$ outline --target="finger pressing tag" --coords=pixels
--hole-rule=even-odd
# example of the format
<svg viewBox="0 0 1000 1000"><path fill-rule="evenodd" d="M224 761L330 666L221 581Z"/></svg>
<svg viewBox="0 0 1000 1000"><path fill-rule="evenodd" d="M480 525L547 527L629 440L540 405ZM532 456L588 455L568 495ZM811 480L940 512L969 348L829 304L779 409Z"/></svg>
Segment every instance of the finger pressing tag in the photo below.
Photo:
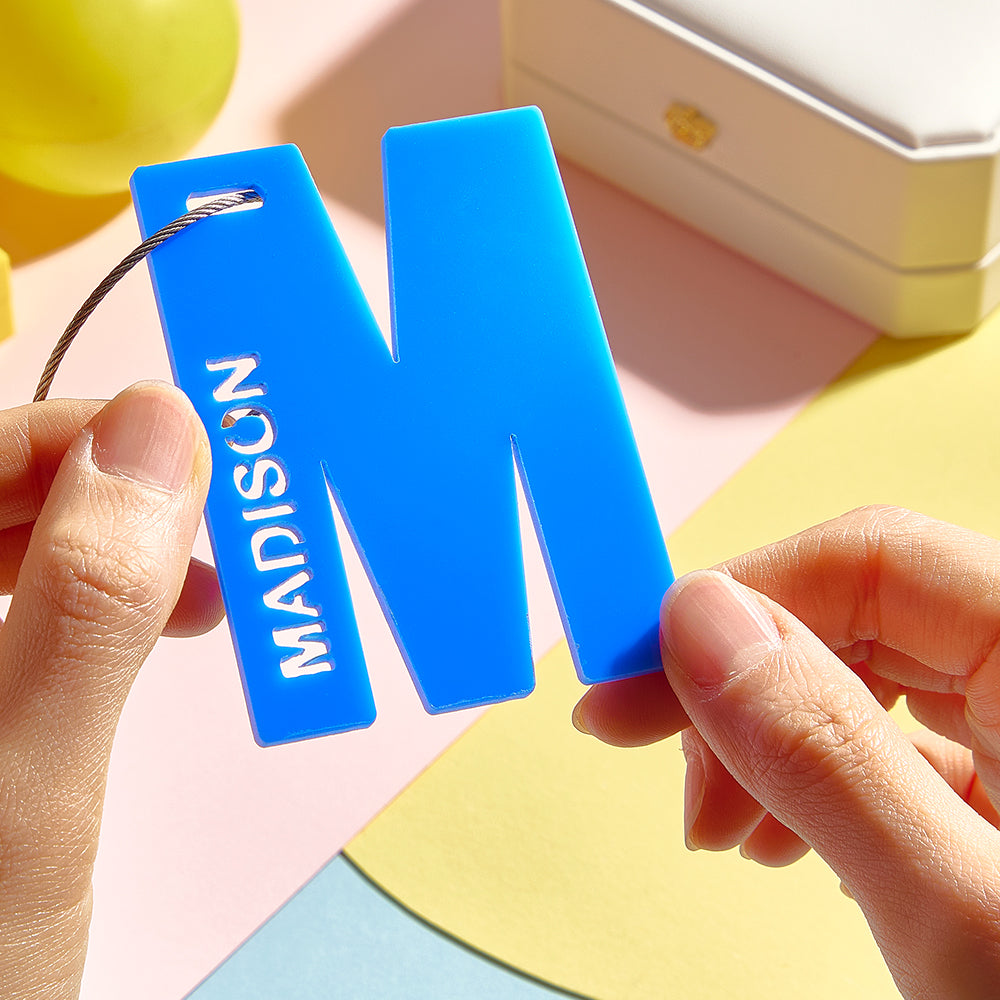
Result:
<svg viewBox="0 0 1000 1000"><path fill-rule="evenodd" d="M331 510L339 508L427 710L437 712L524 696L534 687L514 477L523 484L579 675L587 683L658 670L657 616L670 568L548 136L537 109L516 110L392 129L383 142L393 347L386 346L301 156L288 146L142 168L133 177L133 194L144 235L183 213L191 198L251 190L262 199L252 210L217 213L155 249L149 262L174 375L206 423L215 465L206 513L256 739L264 745L367 726L374 710Z"/></svg>

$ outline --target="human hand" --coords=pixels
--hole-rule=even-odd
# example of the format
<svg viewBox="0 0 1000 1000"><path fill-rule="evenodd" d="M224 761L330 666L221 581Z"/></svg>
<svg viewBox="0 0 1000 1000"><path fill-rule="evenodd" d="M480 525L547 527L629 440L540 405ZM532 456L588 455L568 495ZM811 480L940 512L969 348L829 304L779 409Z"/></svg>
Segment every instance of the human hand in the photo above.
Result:
<svg viewBox="0 0 1000 1000"><path fill-rule="evenodd" d="M684 819L688 846L719 851L740 845L742 854L765 865L788 865L812 847L829 863L862 909L900 991L909 999L1000 997L1000 684L1000 542L897 508L860 509L779 543L679 579L663 601L661 641L665 673L593 687L574 710L576 726L616 746L646 745L681 729L687 766ZM907 738L884 710L903 695L912 714L933 731Z"/></svg>
<svg viewBox="0 0 1000 1000"><path fill-rule="evenodd" d="M0 593L13 594L7 619L0 628L0 995L7 1000L64 1000L79 995L91 905L91 872L96 851L108 763L117 722L131 683L159 634L196 635L213 627L223 615L214 570L189 558L208 487L211 463L205 433L185 396L166 384L143 382L109 402L54 400L0 413Z"/></svg>

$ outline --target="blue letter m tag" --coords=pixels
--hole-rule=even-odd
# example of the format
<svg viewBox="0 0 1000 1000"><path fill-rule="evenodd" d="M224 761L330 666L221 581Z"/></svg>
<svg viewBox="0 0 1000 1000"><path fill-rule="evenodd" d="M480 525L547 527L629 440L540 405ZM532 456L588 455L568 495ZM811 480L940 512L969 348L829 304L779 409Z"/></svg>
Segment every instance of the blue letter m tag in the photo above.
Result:
<svg viewBox="0 0 1000 1000"><path fill-rule="evenodd" d="M375 714L331 512L335 503L346 523L427 710L436 712L523 696L534 687L514 479L521 476L580 677L587 683L622 678L658 668L657 611L671 572L548 137L538 111L523 109L389 130L383 143L393 325L391 353L379 331L299 153L289 146L140 169L132 185L144 235L183 213L188 197L254 187L265 199L261 208L207 218L156 250L149 259L175 377L197 407L211 439L214 470L208 505L209 526L256 738L270 744L369 725Z"/></svg>

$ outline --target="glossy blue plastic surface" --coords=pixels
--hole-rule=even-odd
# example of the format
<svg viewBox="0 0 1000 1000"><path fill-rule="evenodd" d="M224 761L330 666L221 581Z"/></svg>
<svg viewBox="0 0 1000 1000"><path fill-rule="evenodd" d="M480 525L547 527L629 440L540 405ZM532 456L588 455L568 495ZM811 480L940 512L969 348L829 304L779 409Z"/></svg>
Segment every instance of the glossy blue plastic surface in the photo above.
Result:
<svg viewBox="0 0 1000 1000"><path fill-rule="evenodd" d="M392 129L383 142L394 347L388 351L299 152L288 146L143 168L133 177L133 193L144 236L184 212L187 197L255 187L264 206L205 219L154 251L149 260L174 374L206 422L215 468L208 504L209 527L256 738L264 745L369 725L374 709L331 513L331 497L345 519L427 711L435 712L525 696L533 687L514 475L522 477L580 678L592 683L658 670L657 615L671 571L548 136L537 109L516 110Z"/></svg>

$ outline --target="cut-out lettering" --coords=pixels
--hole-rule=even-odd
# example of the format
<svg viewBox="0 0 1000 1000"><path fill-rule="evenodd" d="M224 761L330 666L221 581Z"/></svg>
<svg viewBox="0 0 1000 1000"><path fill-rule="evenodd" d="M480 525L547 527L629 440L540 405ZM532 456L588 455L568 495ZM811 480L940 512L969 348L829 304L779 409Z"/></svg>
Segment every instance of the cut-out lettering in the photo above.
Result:
<svg viewBox="0 0 1000 1000"><path fill-rule="evenodd" d="M243 406L230 408L223 417L222 426L227 429L231 429L231 435L226 437L226 442L232 450L242 455L257 455L270 450L275 441L276 433L273 417L267 410L256 406L248 407ZM256 429L259 437L253 438L254 428L247 429L240 426L242 423L251 422L255 419L260 422L260 427ZM241 432L250 436L243 439L237 437Z"/></svg>
<svg viewBox="0 0 1000 1000"><path fill-rule="evenodd" d="M273 552L267 556L263 551L266 543L271 540L278 539L285 539L291 542L293 546L301 545L303 540L297 531L291 528L282 526L271 526L264 528L259 528L253 533L250 543L255 566L261 572L305 564L306 558L305 553L297 553L282 555Z"/></svg>
<svg viewBox="0 0 1000 1000"><path fill-rule="evenodd" d="M327 661L318 658L329 656L329 643L323 638L321 625L299 625L273 630L274 645L282 648L297 649L297 654L280 659L280 671L284 677L289 678L311 675L332 670L334 666ZM317 638L304 638L307 636L320 636Z"/></svg>
<svg viewBox="0 0 1000 1000"><path fill-rule="evenodd" d="M242 513L244 520L249 521L257 521L288 516L295 513L296 509L295 504L281 504L270 506L244 509Z"/></svg>
<svg viewBox="0 0 1000 1000"><path fill-rule="evenodd" d="M269 608L316 617L320 616L320 609L307 603L302 593L298 592L312 579L312 573L303 569L265 593L263 597L264 604Z"/></svg>
<svg viewBox="0 0 1000 1000"><path fill-rule="evenodd" d="M245 500L261 500L266 489L269 496L276 498L283 496L287 489L288 479L287 472L279 461L272 457L263 457L255 460L252 466L237 464L233 470L234 482L237 490ZM250 477L249 486L245 481Z"/></svg>
<svg viewBox="0 0 1000 1000"><path fill-rule="evenodd" d="M229 359L206 360L206 369L211 372L222 372L228 369L230 373L213 391L213 398L219 402L227 402L265 395L266 389L261 385L242 386L242 384L256 368L259 363L259 358L252 354Z"/></svg>

